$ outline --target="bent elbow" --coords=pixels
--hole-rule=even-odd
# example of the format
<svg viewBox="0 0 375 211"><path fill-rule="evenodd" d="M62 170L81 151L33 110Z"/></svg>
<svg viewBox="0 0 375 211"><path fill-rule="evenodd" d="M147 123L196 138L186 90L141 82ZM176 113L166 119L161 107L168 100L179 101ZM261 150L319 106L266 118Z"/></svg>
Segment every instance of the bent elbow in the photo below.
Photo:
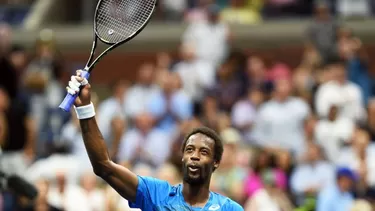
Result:
<svg viewBox="0 0 375 211"><path fill-rule="evenodd" d="M97 176L103 179L104 179L113 173L113 171L111 169L111 162L113 162L109 160L107 161L101 162L91 166L93 166L93 171L95 174Z"/></svg>

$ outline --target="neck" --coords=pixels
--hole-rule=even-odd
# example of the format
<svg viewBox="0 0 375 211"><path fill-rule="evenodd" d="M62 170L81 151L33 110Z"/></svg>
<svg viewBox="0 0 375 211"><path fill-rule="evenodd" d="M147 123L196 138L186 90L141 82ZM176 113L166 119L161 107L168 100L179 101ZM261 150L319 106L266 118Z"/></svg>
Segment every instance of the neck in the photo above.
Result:
<svg viewBox="0 0 375 211"><path fill-rule="evenodd" d="M210 193L209 188L209 182L208 184L198 185L191 185L185 182L183 182L183 188L182 193L184 198L186 202L192 206L198 206L203 207L207 202L209 198Z"/></svg>
<svg viewBox="0 0 375 211"><path fill-rule="evenodd" d="M288 96L284 96L276 95L275 98L276 100L282 103L285 102L288 98Z"/></svg>

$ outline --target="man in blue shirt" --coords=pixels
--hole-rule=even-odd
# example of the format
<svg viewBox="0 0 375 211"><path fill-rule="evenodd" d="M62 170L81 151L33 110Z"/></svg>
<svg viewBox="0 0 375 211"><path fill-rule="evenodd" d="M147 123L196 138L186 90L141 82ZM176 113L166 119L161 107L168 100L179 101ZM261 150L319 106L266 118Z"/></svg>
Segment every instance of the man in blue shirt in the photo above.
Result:
<svg viewBox="0 0 375 211"><path fill-rule="evenodd" d="M321 191L318 195L316 209L318 211L350 211L354 201L354 199L350 191L352 190L354 184L357 180L357 177L353 171L348 168L338 168L336 175L337 179L335 183L330 186L328 186Z"/></svg>
<svg viewBox="0 0 375 211"><path fill-rule="evenodd" d="M95 111L90 99L90 86L87 81L80 76L80 71L77 71L77 75L71 77L67 91L71 94L80 93L75 102L75 108L80 124L86 149L95 173L103 179L109 184L122 196L129 201L130 208L139 208L143 211L219 211L223 210L228 211L243 211L242 207L232 200L209 190L211 175L219 166L223 151L223 145L220 137L212 130L204 127L195 129L186 137L182 148L183 154L183 184L172 186L165 181L159 180L154 178L138 176L126 168L113 162L109 157L104 140L98 127L95 118Z"/></svg>

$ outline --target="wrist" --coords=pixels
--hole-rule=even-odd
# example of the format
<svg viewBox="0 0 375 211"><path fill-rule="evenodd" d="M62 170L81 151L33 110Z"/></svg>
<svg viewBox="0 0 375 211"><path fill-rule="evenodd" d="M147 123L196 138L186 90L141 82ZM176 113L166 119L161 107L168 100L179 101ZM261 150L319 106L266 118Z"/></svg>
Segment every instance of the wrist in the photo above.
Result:
<svg viewBox="0 0 375 211"><path fill-rule="evenodd" d="M75 111L78 119L82 120L83 119L88 119L94 117L96 113L95 114L95 109L93 104L91 101L91 103L87 105L81 106L78 107L74 106Z"/></svg>

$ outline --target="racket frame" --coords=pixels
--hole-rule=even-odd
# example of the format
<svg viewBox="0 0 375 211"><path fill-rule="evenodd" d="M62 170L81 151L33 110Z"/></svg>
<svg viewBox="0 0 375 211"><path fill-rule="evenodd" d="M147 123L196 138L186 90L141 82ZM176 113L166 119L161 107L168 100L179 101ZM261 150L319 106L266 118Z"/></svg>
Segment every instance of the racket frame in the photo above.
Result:
<svg viewBox="0 0 375 211"><path fill-rule="evenodd" d="M96 7L94 17L94 21L93 32L94 38L90 55L88 60L85 66L84 70L89 72L90 73L93 68L94 68L96 63L105 55L112 50L126 42L130 41L132 39L138 35L148 24L151 19L157 5L158 0L155 0L154 8L153 9L151 13L144 23L141 28L140 28L127 38L126 39L116 43L112 43L108 41L103 39L99 36L98 36L96 19L98 15L98 10L100 6L103 1L109 1L107 0L99 0L99 1ZM97 45L97 41L98 39L102 42L110 46L94 59L94 56Z"/></svg>
<svg viewBox="0 0 375 211"><path fill-rule="evenodd" d="M90 55L84 68L80 76L88 80L91 72L97 63L109 52L119 46L129 41L135 37L147 26L153 15L157 5L158 1L159 0L155 0L153 9L149 16L146 20L144 24L140 28L127 38L119 42L113 43L107 41L98 36L97 29L96 19L98 15L98 10L100 6L103 1L109 1L107 0L99 0L96 7L94 16L93 35L93 40ZM58 107L66 112L69 112L75 100L79 96L79 92L73 95L67 93L63 101ZM98 39L105 44L111 45L106 49L94 59L95 52L97 47L97 41Z"/></svg>

